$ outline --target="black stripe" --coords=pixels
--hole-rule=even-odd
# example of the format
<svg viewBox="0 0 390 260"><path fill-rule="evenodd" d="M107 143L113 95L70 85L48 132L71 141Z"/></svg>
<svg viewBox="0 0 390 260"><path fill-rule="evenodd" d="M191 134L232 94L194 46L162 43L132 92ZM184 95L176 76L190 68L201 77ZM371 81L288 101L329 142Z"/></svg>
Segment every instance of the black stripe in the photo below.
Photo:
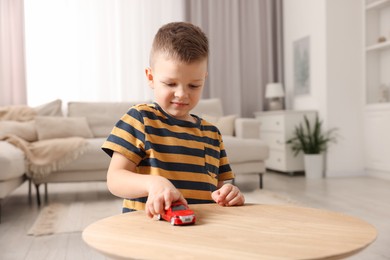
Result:
<svg viewBox="0 0 390 260"><path fill-rule="evenodd" d="M221 174L223 173L232 171L230 165L228 164L226 164L219 167L219 173Z"/></svg>
<svg viewBox="0 0 390 260"><path fill-rule="evenodd" d="M141 161L140 166L148 166L158 168L169 171L179 171L197 173L205 173L205 166L203 165L198 165L186 163L174 162L164 162L159 160L155 158L145 158L145 159Z"/></svg>
<svg viewBox="0 0 390 260"><path fill-rule="evenodd" d="M121 120L120 120L116 123L116 127L123 130L128 133L130 134L136 138L142 141L146 140L145 139L145 134L137 129L126 122Z"/></svg>
<svg viewBox="0 0 390 260"><path fill-rule="evenodd" d="M205 165L207 170L210 172L217 174L219 173L219 167L217 167L211 164L206 163L206 165Z"/></svg>
<svg viewBox="0 0 390 260"><path fill-rule="evenodd" d="M186 198L187 202L190 204L195 204L212 203L216 203L212 200L197 199L191 198ZM128 199L127 200L140 202L142 203L146 203L147 199L147 197L140 197L142 198Z"/></svg>
<svg viewBox="0 0 390 260"><path fill-rule="evenodd" d="M182 146L174 146L159 144L153 144L147 141L145 145L145 150L152 149L156 151L157 152L171 154L190 155L198 157L203 157L204 159L205 152L203 149L199 149L186 147Z"/></svg>
<svg viewBox="0 0 390 260"><path fill-rule="evenodd" d="M199 136L193 135L186 133L180 133L171 131L165 128L158 128L151 126L145 126L145 132L158 136L163 137L174 137L183 140L188 140L200 142L207 143L213 146L217 146L217 148L220 144L220 143L218 139L214 139L206 136Z"/></svg>
<svg viewBox="0 0 390 260"><path fill-rule="evenodd" d="M178 189L198 190L205 191L211 191L211 192L215 191L217 187L216 186L209 183L192 181L182 180L170 180L174 186Z"/></svg>
<svg viewBox="0 0 390 260"><path fill-rule="evenodd" d="M188 198L186 199L189 205L190 204L209 204L216 203L212 200L208 200L196 199L192 199Z"/></svg>

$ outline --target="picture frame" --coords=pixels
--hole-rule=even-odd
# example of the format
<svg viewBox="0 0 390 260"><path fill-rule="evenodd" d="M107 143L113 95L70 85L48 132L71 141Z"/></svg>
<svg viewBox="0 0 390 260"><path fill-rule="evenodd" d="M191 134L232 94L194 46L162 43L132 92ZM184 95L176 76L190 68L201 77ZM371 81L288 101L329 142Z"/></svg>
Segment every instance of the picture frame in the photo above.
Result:
<svg viewBox="0 0 390 260"><path fill-rule="evenodd" d="M297 40L293 42L293 58L294 80L294 95L305 95L310 94L310 37L306 36Z"/></svg>

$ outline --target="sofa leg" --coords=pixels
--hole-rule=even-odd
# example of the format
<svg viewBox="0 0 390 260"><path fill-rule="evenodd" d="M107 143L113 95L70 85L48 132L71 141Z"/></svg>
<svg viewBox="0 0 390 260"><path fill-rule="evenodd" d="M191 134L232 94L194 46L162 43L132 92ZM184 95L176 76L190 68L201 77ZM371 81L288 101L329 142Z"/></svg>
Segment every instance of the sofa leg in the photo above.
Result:
<svg viewBox="0 0 390 260"><path fill-rule="evenodd" d="M41 205L41 201L40 197L39 188L40 184L35 184L36 192L37 204L39 208Z"/></svg>
<svg viewBox="0 0 390 260"><path fill-rule="evenodd" d="M30 205L32 202L32 189L31 191L32 182L30 178L28 180L28 201Z"/></svg>
<svg viewBox="0 0 390 260"><path fill-rule="evenodd" d="M260 189L263 189L263 173L259 173L259 181L260 181L259 185Z"/></svg>
<svg viewBox="0 0 390 260"><path fill-rule="evenodd" d="M48 204L48 183L44 183L45 191L45 196L44 194L45 198L45 203Z"/></svg>

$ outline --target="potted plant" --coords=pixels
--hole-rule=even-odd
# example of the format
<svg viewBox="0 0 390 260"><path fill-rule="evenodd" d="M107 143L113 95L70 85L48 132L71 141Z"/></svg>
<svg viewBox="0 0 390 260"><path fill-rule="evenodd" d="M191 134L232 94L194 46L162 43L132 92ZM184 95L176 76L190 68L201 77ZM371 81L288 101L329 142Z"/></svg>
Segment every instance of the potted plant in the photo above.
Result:
<svg viewBox="0 0 390 260"><path fill-rule="evenodd" d="M295 156L302 152L303 152L304 156L305 174L307 178L319 178L323 177L324 167L324 152L327 151L330 142L336 142L336 128L334 128L324 132L322 129L322 121L319 120L318 116L315 117L314 125L311 124L308 118L304 115L304 122L295 127L295 129L293 133L293 137L286 141L290 144Z"/></svg>

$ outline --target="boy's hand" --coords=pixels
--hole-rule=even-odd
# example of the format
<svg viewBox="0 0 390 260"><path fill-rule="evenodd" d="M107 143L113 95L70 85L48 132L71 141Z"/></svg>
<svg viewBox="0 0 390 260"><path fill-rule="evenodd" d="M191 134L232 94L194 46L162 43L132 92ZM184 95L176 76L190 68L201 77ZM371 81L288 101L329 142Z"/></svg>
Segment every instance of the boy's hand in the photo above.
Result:
<svg viewBox="0 0 390 260"><path fill-rule="evenodd" d="M187 202L180 192L179 192L169 180L163 177L156 176L155 180L150 184L148 192L148 199L145 206L145 211L147 215L151 218L155 215L162 214L171 207L172 202L178 201L182 201L183 203L187 204Z"/></svg>
<svg viewBox="0 0 390 260"><path fill-rule="evenodd" d="M217 190L212 193L212 199L218 204L222 206L239 206L244 205L245 201L245 199L243 195L237 187L229 183L228 184L224 184L221 188Z"/></svg>

